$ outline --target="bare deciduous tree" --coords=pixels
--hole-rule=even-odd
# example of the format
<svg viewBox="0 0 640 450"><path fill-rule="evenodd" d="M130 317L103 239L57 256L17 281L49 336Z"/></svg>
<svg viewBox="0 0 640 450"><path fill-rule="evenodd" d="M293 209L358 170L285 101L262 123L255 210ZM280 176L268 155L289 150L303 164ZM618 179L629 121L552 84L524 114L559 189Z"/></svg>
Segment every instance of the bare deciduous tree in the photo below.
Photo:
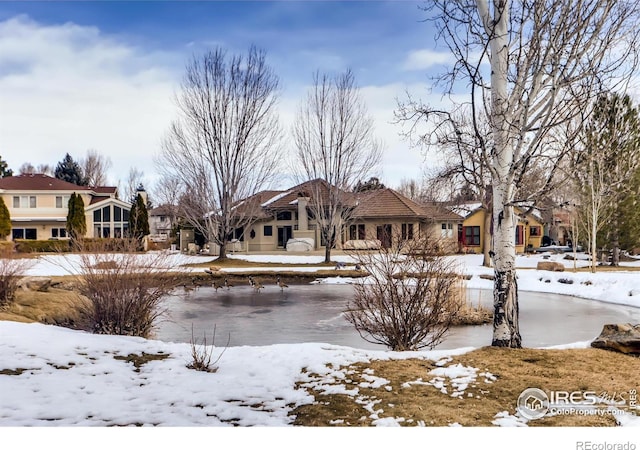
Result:
<svg viewBox="0 0 640 450"><path fill-rule="evenodd" d="M93 149L88 149L85 158L80 160L79 163L82 169L83 175L87 181L88 185L92 187L107 185L107 173L112 165L111 159L99 153Z"/></svg>
<svg viewBox="0 0 640 450"><path fill-rule="evenodd" d="M45 174L50 176L54 176L54 169L51 165L47 164L40 164L36 166L28 162L24 162L18 170L19 174Z"/></svg>
<svg viewBox="0 0 640 450"><path fill-rule="evenodd" d="M169 217L170 226L174 226L177 222L179 214L179 207L181 192L181 182L179 178L166 175L157 180L152 190L152 196L157 207L161 207L165 210Z"/></svg>
<svg viewBox="0 0 640 450"><path fill-rule="evenodd" d="M352 250L347 253L371 275L365 278L360 278L354 283L355 292L353 300L349 302L345 315L347 320L353 324L363 339L369 342L383 344L395 351L415 350L426 347L432 348L443 340L447 331L455 319L461 306L467 302L463 297L462 279L456 272L456 267L452 259L440 255L440 246L436 239L424 235L414 240L404 240L398 235L392 241L392 245L377 252Z"/></svg>
<svg viewBox="0 0 640 450"><path fill-rule="evenodd" d="M129 202L133 204L135 201L138 193L138 189L140 186L144 187L146 179L143 171L137 168L133 167L129 170L127 178L122 189L117 189L122 193L124 201Z"/></svg>
<svg viewBox="0 0 640 450"><path fill-rule="evenodd" d="M366 179L379 162L382 148L374 136L373 121L359 92L353 73L349 70L333 78L325 74L315 73L312 87L306 99L301 105L293 129L294 140L296 149L293 172L298 181L319 180L323 182L310 185L317 192L310 192L310 201L309 206L320 228L321 235L325 245L325 262L329 262L332 249L341 233L342 228L350 219L355 199L350 192L358 181Z"/></svg>
<svg viewBox="0 0 640 450"><path fill-rule="evenodd" d="M514 209L520 199L516 198L519 181L530 167L548 163L547 180L540 180L540 190L544 191L551 180L555 179L556 163L571 143L554 142L553 130L559 125L571 120L605 87L609 88L628 79L635 63L638 6L635 2L592 0L578 2L553 2L549 1L515 2L507 0L456 0L431 4L439 37L445 41L456 61L453 68L441 78L449 92L463 79L471 85L469 107L478 139L487 139L476 126L478 117L487 117L490 129L489 142L493 207L494 251L494 329L492 346L520 347L519 312L515 266L515 235L516 217ZM442 113L429 107L416 111L416 118L432 120Z"/></svg>
<svg viewBox="0 0 640 450"><path fill-rule="evenodd" d="M279 79L267 64L265 51L251 47L246 55L229 55L223 50L218 48L192 60L187 66L181 92L176 99L181 117L174 122L163 145L159 167L163 175L179 179L181 183L180 213L211 242L219 246L219 258L226 259L226 248L232 230L247 229L255 218L259 203L245 201L269 185L279 163L281 131L278 123L276 104Z"/></svg>

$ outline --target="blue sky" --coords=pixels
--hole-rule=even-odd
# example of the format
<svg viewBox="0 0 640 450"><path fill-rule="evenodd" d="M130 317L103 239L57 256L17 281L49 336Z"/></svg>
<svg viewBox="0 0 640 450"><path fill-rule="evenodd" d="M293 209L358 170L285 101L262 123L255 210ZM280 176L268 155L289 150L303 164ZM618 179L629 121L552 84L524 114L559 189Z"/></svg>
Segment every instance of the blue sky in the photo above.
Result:
<svg viewBox="0 0 640 450"><path fill-rule="evenodd" d="M153 161L163 135L176 112L171 98L178 88L186 60L214 46L221 46L234 53L243 52L252 44L265 48L269 62L281 80L280 115L286 131L290 125L315 71L337 73L349 67L353 70L376 125L377 134L386 144L385 156L377 173L388 186L395 186L404 178L420 178L424 166L422 153L398 136L401 127L392 124L396 98L403 98L407 91L425 100L441 101L440 96L429 92L430 78L449 59L446 50L437 51L431 23L424 21L426 13L418 8L422 3L409 1L375 2L359 1L203 2L119 1L75 2L0 2L0 155L16 170L23 162L57 164L67 151L75 158L82 158L89 148L110 156L113 165L110 175L111 185L123 181L132 167L144 171L148 183L153 184L155 173ZM283 167L283 186L287 184L287 168Z"/></svg>

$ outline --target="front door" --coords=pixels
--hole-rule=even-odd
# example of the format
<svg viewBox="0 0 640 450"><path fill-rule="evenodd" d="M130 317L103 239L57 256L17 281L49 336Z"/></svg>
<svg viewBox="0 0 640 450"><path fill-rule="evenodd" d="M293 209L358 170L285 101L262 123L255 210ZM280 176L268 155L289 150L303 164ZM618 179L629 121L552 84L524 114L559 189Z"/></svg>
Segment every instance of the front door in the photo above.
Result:
<svg viewBox="0 0 640 450"><path fill-rule="evenodd" d="M377 238L380 241L383 248L387 248L391 247L392 241L392 226L389 224L385 224L383 225L377 226L376 230Z"/></svg>
<svg viewBox="0 0 640 450"><path fill-rule="evenodd" d="M286 247L286 244L289 239L291 239L292 235L293 227L291 226L285 226L281 227L277 227L277 234L278 240L277 247L282 248Z"/></svg>

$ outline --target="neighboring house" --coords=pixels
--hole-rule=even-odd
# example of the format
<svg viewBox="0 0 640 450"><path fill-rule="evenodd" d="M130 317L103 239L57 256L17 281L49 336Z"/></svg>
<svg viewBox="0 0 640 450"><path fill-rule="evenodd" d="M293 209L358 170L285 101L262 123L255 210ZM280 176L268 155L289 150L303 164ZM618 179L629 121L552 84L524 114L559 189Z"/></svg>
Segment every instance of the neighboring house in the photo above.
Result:
<svg viewBox="0 0 640 450"><path fill-rule="evenodd" d="M175 207L167 205L162 205L148 211L148 215L150 234L149 238L153 241L163 242L169 240L175 221Z"/></svg>
<svg viewBox="0 0 640 450"><path fill-rule="evenodd" d="M442 239L443 250L450 251L457 249L457 236L455 231L461 221L461 217L436 205L430 206L420 205L391 189L378 189L357 194L344 192L345 208L354 208L349 223L340 231L336 247L341 248L388 246L393 238L412 239L421 233L430 232ZM328 188L322 180L312 180L283 191L262 191L246 201L254 204L258 201L260 206L254 214L255 220L246 232L243 228L234 231L233 236L234 242L229 250L264 251L285 250L290 241L309 240L313 242L313 249L323 248L324 244L319 227L309 206L313 195L328 196Z"/></svg>
<svg viewBox="0 0 640 450"><path fill-rule="evenodd" d="M546 234L549 238L549 244L565 246L571 246L573 233L576 226L575 212L569 207L561 208L552 208L549 221L547 219L546 230Z"/></svg>
<svg viewBox="0 0 640 450"><path fill-rule="evenodd" d="M131 205L118 199L116 187L94 187L80 186L42 174L23 174L0 179L0 192L9 210L11 218L12 230L9 240L22 239L36 240L63 239L67 238L66 225L69 198L74 192L82 197L85 207L87 232L85 237L121 237L128 229L128 219Z"/></svg>
<svg viewBox="0 0 640 450"><path fill-rule="evenodd" d="M458 239L461 251L467 253L483 253L485 243L484 240L484 229L486 209L478 202L455 205L449 209L465 218L458 232ZM515 240L516 247L516 253L524 253L529 249L537 248L542 245L543 227L543 220L540 213L534 210L526 214L522 209L516 207L515 210L518 217Z"/></svg>

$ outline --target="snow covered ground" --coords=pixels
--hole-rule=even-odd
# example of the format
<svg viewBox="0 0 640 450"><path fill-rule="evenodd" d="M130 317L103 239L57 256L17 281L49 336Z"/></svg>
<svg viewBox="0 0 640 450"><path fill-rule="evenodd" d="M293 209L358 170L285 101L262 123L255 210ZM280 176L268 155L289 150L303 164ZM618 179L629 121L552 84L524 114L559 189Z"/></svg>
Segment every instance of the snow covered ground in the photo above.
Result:
<svg viewBox="0 0 640 450"><path fill-rule="evenodd" d="M107 426L130 424L182 427L238 426L279 427L290 425L291 419L287 414L296 406L311 402L312 398L304 391L295 389L296 382L320 383L345 375L339 367L360 361L419 357L441 362L442 369L432 374L425 373L425 382L442 387L447 383L461 393L471 376L490 380L491 374L478 372L475 368L447 367L447 357L470 349L412 352L406 353L371 351L319 343L227 348L218 364L217 373L197 372L186 367L191 358L189 345L117 336L99 336L52 326L0 321L0 370L14 371L0 375L0 426L11 427L18 437L25 438L25 427ZM521 290L550 292L640 307L640 272L625 272L623 267L617 272L587 273L572 273L573 261L563 260L564 255L547 255L550 261L562 262L568 269L564 272L546 272L534 270L543 255L518 257L518 282ZM77 256L57 256L40 257L29 271L33 275L61 275L77 270ZM479 277L493 273L491 269L480 267L481 255L455 256L461 272L472 276L468 282L469 287L491 289L493 282ZM321 261L323 256L295 256L277 255L233 256L256 261L301 264L297 270L310 270L301 265ZM495 426L523 426L526 421L514 415L514 411L496 412ZM295 441L273 435L266 433L259 444L271 448L288 448ZM143 353L169 356L165 359L148 362L137 369L126 356ZM208 261L202 257L173 254L171 264L174 268L186 263ZM611 440L611 435L599 430L582 430L580 437ZM194 430L181 435L184 440L198 435L216 445L218 439ZM495 448L495 443L482 447L477 439L467 433L457 433L470 439L468 448ZM375 421L378 426L395 426L401 423L391 416ZM398 434L375 437L371 444L377 447L383 437L393 446ZM576 436L560 435L555 440L575 447ZM320 441L303 437L306 443L295 446L319 448ZM625 417L620 424L640 426L638 418ZM632 436L639 448L636 435L616 433L619 442ZM335 277L321 282L349 282L345 277ZM323 447L337 445L322 434ZM172 438L158 432L163 446ZM308 378L308 371L321 375L320 380ZM352 265L350 257L340 256L336 259ZM588 342L566 344L573 347L586 347ZM430 429L429 439L444 432ZM362 442L368 437L356 431L355 437ZM242 438L235 433L232 438L235 445ZM640 267L640 261L623 265ZM527 441L523 439L519 448L527 448ZM50 435L46 434L46 445L51 446ZM252 440L256 434L250 433L244 437ZM441 434L446 439L451 439L452 434ZM500 433L500 439L506 436L519 436ZM422 434L414 437L424 439L426 435ZM402 438L411 436L407 430Z"/></svg>

